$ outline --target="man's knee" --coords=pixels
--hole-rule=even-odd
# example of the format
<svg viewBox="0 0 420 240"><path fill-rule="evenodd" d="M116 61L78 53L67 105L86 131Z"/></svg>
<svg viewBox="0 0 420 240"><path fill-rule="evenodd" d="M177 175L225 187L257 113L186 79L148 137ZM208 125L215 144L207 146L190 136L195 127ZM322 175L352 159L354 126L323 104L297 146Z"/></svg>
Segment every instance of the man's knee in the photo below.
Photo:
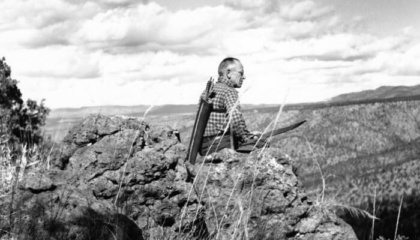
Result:
<svg viewBox="0 0 420 240"><path fill-rule="evenodd" d="M223 136L218 136L204 137L201 149L200 155L203 156L219 151L225 148L229 148L231 147L230 136L228 135L221 135Z"/></svg>

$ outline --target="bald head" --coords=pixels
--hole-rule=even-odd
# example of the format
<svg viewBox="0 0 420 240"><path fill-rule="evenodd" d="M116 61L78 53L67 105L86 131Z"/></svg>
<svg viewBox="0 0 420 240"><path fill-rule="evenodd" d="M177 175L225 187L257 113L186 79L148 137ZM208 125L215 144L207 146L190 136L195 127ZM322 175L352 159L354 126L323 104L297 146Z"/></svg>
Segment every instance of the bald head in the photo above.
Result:
<svg viewBox="0 0 420 240"><path fill-rule="evenodd" d="M225 74L226 70L233 66L234 65L241 62L236 58L230 57L223 59L219 65L218 70L218 72L219 76L223 76Z"/></svg>
<svg viewBox="0 0 420 240"><path fill-rule="evenodd" d="M244 70L242 65L240 61L237 59L232 57L228 57L228 58L223 59L219 65L218 72L219 75L219 79L223 79L231 84L231 86L235 87L236 88L240 88L245 78L244 74Z"/></svg>

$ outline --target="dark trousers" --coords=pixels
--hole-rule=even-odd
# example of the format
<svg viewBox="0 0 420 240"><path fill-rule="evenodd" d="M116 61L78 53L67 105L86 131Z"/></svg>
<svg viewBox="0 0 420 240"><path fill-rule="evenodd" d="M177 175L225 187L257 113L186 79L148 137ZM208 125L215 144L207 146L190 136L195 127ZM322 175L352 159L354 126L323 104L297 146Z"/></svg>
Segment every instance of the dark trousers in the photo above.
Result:
<svg viewBox="0 0 420 240"><path fill-rule="evenodd" d="M254 150L265 147L270 147L265 138L258 141L258 139L250 139L246 142L239 144L237 140L233 137L233 143L231 143L231 137L229 133L228 134L217 136L203 137L201 148L199 152L201 156L205 156L212 153L219 151L225 148L232 148L232 144L234 145L234 149L238 152L245 153L249 153Z"/></svg>
<svg viewBox="0 0 420 240"><path fill-rule="evenodd" d="M224 135L215 136L203 137L201 148L199 152L201 156L205 156L211 153L213 153L221 150L225 148L231 148L231 137L229 133L228 133Z"/></svg>

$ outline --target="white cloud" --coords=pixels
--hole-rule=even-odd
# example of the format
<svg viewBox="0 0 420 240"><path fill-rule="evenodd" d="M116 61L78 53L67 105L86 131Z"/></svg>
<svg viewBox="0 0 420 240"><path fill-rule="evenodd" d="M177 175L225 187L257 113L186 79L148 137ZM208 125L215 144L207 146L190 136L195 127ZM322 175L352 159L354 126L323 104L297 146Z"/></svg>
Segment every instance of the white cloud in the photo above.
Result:
<svg viewBox="0 0 420 240"><path fill-rule="evenodd" d="M400 36L374 36L363 29L366 19L362 17L345 18L333 7L309 0L301 1L226 0L225 5L173 11L150 1L114 0L84 1L80 0L42 0L35 2L20 0L5 0L0 2L0 9L10 9L0 14L0 51L8 59L13 71L12 76L20 80L21 88L25 96L37 99L46 98L50 107L115 104L195 103L208 78L215 75L218 62L226 56L235 56L243 61L248 79L245 88L250 89L244 94L242 102L279 103L290 87L289 101L298 102L321 100L350 89L357 89L398 79L402 83L412 83L419 74L420 46L409 42L413 35L413 28L406 28ZM305 87L314 90L305 93Z"/></svg>
<svg viewBox="0 0 420 240"><path fill-rule="evenodd" d="M226 22L239 23L241 14L225 7L206 8L202 8L194 10L184 10L176 12L172 12L154 3L150 3L146 5L139 5L134 8L126 9L120 8L107 11L99 14L84 23L76 34L73 41L79 44L86 44L98 48L102 48L111 49L115 48L124 49L124 48L147 51L150 50L168 50L185 52L192 51L190 49L194 49L205 52L210 48L214 48L227 31L234 30L237 24L226 24Z"/></svg>
<svg viewBox="0 0 420 240"><path fill-rule="evenodd" d="M323 6L318 4L314 1L310 0L298 1L290 1L268 0L225 0L224 2L226 6L239 10L249 11L253 13L266 14L273 14L273 17L279 17L287 21L302 21L313 20L327 16L332 14L335 9L331 6Z"/></svg>
<svg viewBox="0 0 420 240"><path fill-rule="evenodd" d="M11 52L5 55L11 57L7 59L12 67L12 76L18 79L35 78L48 78L55 79L58 81L66 81L69 79L76 79L95 78L100 76L99 67L100 53L98 52L94 53L85 51L74 47L55 46L55 47L36 49L28 49Z"/></svg>
<svg viewBox="0 0 420 240"><path fill-rule="evenodd" d="M418 64L420 60L420 44L417 44L405 51L399 51L379 53L375 61L376 64L381 66L384 71L389 75L404 76L415 76L420 77L420 65Z"/></svg>
<svg viewBox="0 0 420 240"><path fill-rule="evenodd" d="M1 29L22 28L26 28L30 27L35 28L42 28L55 23L60 22L68 18L68 17L75 8L69 4L60 0L40 0L36 2L19 0L5 0L0 2L0 6L3 10L1 16L0 14Z"/></svg>
<svg viewBox="0 0 420 240"><path fill-rule="evenodd" d="M263 8L268 5L268 3L274 2L271 0L225 0L224 3L226 5L233 8L238 9L254 10L255 9Z"/></svg>
<svg viewBox="0 0 420 240"><path fill-rule="evenodd" d="M79 28L79 24L94 15L103 10L95 3L87 2L79 5L75 5L62 0L45 0L35 1L13 0L0 1L0 9L8 9L0 14L0 30L2 33L2 37L0 40L1 45L6 44L10 46L19 46L34 48L55 45L69 44L70 39L75 31Z"/></svg>
<svg viewBox="0 0 420 240"><path fill-rule="evenodd" d="M105 9L120 8L129 8L139 4L145 4L149 2L149 0L87 0L89 1L83 0L63 0L65 1L72 4L77 5L82 5L87 3L90 4L94 4L100 6L100 7Z"/></svg>
<svg viewBox="0 0 420 240"><path fill-rule="evenodd" d="M313 1L307 0L305 1L297 2L293 4L287 5L286 4L281 7L281 16L289 20L295 21L299 21L312 20L322 17L323 17L333 12L334 9L330 6L325 7L319 6Z"/></svg>

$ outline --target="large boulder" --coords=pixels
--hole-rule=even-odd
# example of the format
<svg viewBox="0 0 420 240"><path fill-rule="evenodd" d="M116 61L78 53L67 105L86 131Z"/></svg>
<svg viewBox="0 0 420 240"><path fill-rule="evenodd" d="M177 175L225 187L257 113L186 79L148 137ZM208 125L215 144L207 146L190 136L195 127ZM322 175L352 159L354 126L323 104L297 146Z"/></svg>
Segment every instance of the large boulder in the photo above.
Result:
<svg viewBox="0 0 420 240"><path fill-rule="evenodd" d="M334 239L357 239L351 227L333 213L333 208L322 203L312 203L301 189L293 162L287 155L281 153L280 149L266 149L255 151L248 155L236 153L228 148L203 159L202 163L193 167L196 173L195 190L199 193L200 201L206 202L206 210L205 214L208 231L218 236L217 239L315 239L321 240Z"/></svg>
<svg viewBox="0 0 420 240"><path fill-rule="evenodd" d="M19 184L13 204L14 214L9 228L24 239L204 239L357 239L350 227L329 210L312 203L305 195L300 188L293 161L276 149L263 149L248 155L233 152L227 149L206 157L200 157L195 167L185 163L186 149L169 126L151 126L135 118L115 117L92 115L70 130L60 147L61 151L55 158L56 169L36 172L27 175Z"/></svg>

